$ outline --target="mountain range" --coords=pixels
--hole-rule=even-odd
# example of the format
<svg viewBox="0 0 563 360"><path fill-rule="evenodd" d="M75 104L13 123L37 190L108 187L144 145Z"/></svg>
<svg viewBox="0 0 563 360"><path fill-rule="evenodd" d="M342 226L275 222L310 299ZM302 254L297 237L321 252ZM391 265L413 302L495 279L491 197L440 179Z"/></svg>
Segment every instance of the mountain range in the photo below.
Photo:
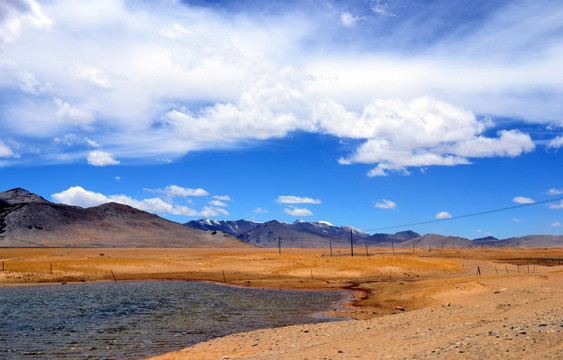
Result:
<svg viewBox="0 0 563 360"><path fill-rule="evenodd" d="M99 206L87 208L52 203L39 196L21 188L17 188L0 193L0 247L12 246L25 247L47 246L52 247L233 247L248 246L235 238L222 232L212 233L192 228L122 204L108 203Z"/></svg>
<svg viewBox="0 0 563 360"><path fill-rule="evenodd" d="M563 236L541 235L531 235L506 239L500 239L490 236L471 240L465 238L432 234L421 235L413 231L403 231L393 234L379 233L370 235L358 229L348 226L336 226L324 221L310 222L298 220L293 223L279 222L275 220L262 223L248 220L213 220L204 218L187 222L186 226L209 231L222 231L235 237L246 243L261 247L310 247L314 248L343 247L349 247L351 239L355 246L384 247L410 248L414 246L418 248L464 248L487 247L539 248L554 247L563 247Z"/></svg>
<svg viewBox="0 0 563 360"><path fill-rule="evenodd" d="M220 220L200 219L181 224L164 219L154 214L142 211L123 204L109 203L89 208L53 203L24 189L16 188L0 193L0 247L35 247L39 246L54 247L252 247L312 247L321 248L350 246L350 240L357 246L411 248L470 247L508 247L531 248L563 247L563 236L535 235L504 239L489 237L471 240L464 238L431 234L421 235L412 231L404 231L393 234L380 233L371 235L350 226L336 226L324 221L310 222L298 220L291 224L274 220L262 223L248 220Z"/></svg>

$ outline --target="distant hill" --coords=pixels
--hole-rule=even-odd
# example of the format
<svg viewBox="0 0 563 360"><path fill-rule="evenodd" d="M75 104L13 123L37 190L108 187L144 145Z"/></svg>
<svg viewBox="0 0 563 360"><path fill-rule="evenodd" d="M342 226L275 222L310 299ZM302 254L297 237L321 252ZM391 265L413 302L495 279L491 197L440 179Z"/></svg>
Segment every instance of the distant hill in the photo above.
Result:
<svg viewBox="0 0 563 360"><path fill-rule="evenodd" d="M226 234L221 232L212 233L190 228L149 213L121 204L109 203L94 207L86 208L52 203L24 189L17 188L0 193L0 246L11 246L26 247L37 246L60 247L226 247L249 246Z"/></svg>
<svg viewBox="0 0 563 360"><path fill-rule="evenodd" d="M349 246L351 232L354 240L363 242L370 236L360 230L347 226L336 226L324 221L312 222L307 222L298 220L291 224L274 220L263 223L254 222L247 220L220 220L201 219L188 222L185 225L199 229L218 231L222 231L237 237L246 243L257 246L264 247L278 247L279 241L281 241L284 247L301 247L322 248L329 247L331 243L333 247Z"/></svg>
<svg viewBox="0 0 563 360"><path fill-rule="evenodd" d="M419 248L465 248L488 247L492 248L509 247L532 248L563 247L563 236L535 235L506 239L500 239L490 236L472 240L465 238L432 234L421 235L413 231L402 231L394 234L378 233L371 235L349 226L336 226L324 221L310 222L298 220L291 224L273 220L263 223L246 220L219 220L201 219L189 221L185 225L199 229L214 231L222 231L236 237L246 243L261 247L277 247L280 239L283 247L327 247L331 245L335 247L350 247L350 231L354 242L357 246L385 247L410 248L414 247Z"/></svg>

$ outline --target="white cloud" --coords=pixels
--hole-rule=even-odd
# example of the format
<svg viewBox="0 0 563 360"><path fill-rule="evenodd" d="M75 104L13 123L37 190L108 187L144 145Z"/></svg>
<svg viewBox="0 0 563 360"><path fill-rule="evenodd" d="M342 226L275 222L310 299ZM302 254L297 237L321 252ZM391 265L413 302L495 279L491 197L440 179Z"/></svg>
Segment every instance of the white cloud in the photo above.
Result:
<svg viewBox="0 0 563 360"><path fill-rule="evenodd" d="M363 19L363 17L358 17L353 15L349 12L345 11L347 12L342 12L340 16L340 19L343 25L347 27L353 27L359 21Z"/></svg>
<svg viewBox="0 0 563 360"><path fill-rule="evenodd" d="M308 209L304 208L300 208L293 206L289 206L289 208L285 208L284 211L288 214L294 216L300 217L304 217L313 216L313 213Z"/></svg>
<svg viewBox="0 0 563 360"><path fill-rule="evenodd" d="M111 88L111 84L107 76L103 71L92 66L75 64L71 72L74 77L78 79L85 80L101 88L107 89Z"/></svg>
<svg viewBox="0 0 563 360"><path fill-rule="evenodd" d="M517 223L523 223L527 220L526 219L512 218L511 221Z"/></svg>
<svg viewBox="0 0 563 360"><path fill-rule="evenodd" d="M548 206L551 210L552 209L563 209L563 201L562 199L559 203L553 204L554 203L548 204Z"/></svg>
<svg viewBox="0 0 563 360"><path fill-rule="evenodd" d="M563 194L563 190L559 189L552 188L548 190L547 194L550 195L558 195Z"/></svg>
<svg viewBox="0 0 563 360"><path fill-rule="evenodd" d="M120 176L116 176L115 179L117 181L121 181L122 178Z"/></svg>
<svg viewBox="0 0 563 360"><path fill-rule="evenodd" d="M0 41L9 42L15 41L19 36L23 28L28 25L39 28L48 28L53 21L43 14L39 5L33 0L12 0L0 2Z"/></svg>
<svg viewBox="0 0 563 360"><path fill-rule="evenodd" d="M57 107L57 118L66 123L74 125L79 125L86 126L94 122L94 117L89 113L76 107L70 105L55 97L54 101Z"/></svg>
<svg viewBox="0 0 563 360"><path fill-rule="evenodd" d="M194 189L192 188L185 188L180 186L174 185L169 185L162 189L152 189L144 188L145 192L146 191L163 194L168 198L172 198L180 196L181 197L192 197L190 196L201 197L208 196L209 194L205 189L199 188Z"/></svg>
<svg viewBox="0 0 563 360"><path fill-rule="evenodd" d="M512 199L513 202L521 204L532 204L536 202L532 199L527 197L519 196L517 196Z"/></svg>
<svg viewBox="0 0 563 360"><path fill-rule="evenodd" d="M87 138L84 139L89 146L95 148L101 148L101 145L94 141Z"/></svg>
<svg viewBox="0 0 563 360"><path fill-rule="evenodd" d="M322 203L320 199L315 199L307 197L303 197L293 196L289 195L291 196L279 196L276 200L276 202L284 204L318 204Z"/></svg>
<svg viewBox="0 0 563 360"><path fill-rule="evenodd" d="M114 157L111 153L99 150L95 150L90 152L87 158L88 162L88 164L95 166L100 166L117 165L121 163L118 160L114 159Z"/></svg>
<svg viewBox="0 0 563 360"><path fill-rule="evenodd" d="M516 131L499 131L499 138L489 138L479 135L492 125L490 119L477 120L472 113L428 97L416 99L408 103L401 100L376 100L369 105L360 116L345 111L335 104L329 105L322 110L323 117L319 125L332 134L363 139L367 139L351 156L338 160L341 164L364 163L375 163L379 164L367 175L374 176L388 175L389 170L408 174L408 167L423 167L433 165L451 166L470 163L469 157L517 156L524 152L532 151L535 146L529 135Z"/></svg>
<svg viewBox="0 0 563 360"><path fill-rule="evenodd" d="M0 158L2 158L15 157L16 155L9 146L5 144L1 139L0 141Z"/></svg>
<svg viewBox="0 0 563 360"><path fill-rule="evenodd" d="M211 205L218 207L227 207L230 206L226 203L218 200L212 200L208 203Z"/></svg>
<svg viewBox="0 0 563 360"><path fill-rule="evenodd" d="M177 1L142 3L103 0L63 1L45 2L40 8L34 0L15 0L0 2L0 52L0 92L18 93L2 109L1 119L19 119L17 124L0 119L0 125L7 136L17 133L39 141L46 136L62 138L69 124L88 132L120 159L157 158L175 159L192 150L232 147L248 140L281 137L298 130L364 140L355 152L343 157L340 162L374 164L370 176L385 175L394 172L407 174L410 167L469 164L473 157L517 156L535 148L529 135L513 130L504 130L489 138L482 134L492 124L486 119L476 119L475 113L542 123L560 122L563 88L559 62L563 54L559 29L563 6L556 1L540 6L526 0L487 14L487 21L468 28L458 37L438 26L441 14L425 12L378 31L377 26L364 33L351 29L345 33L333 23L374 25L349 11L292 8L289 15L254 16L245 10L232 17L206 6L189 6ZM403 16L384 1L369 1L370 15ZM408 42L414 38L425 40L424 34L434 34L430 41ZM78 158L74 155L53 154L52 158ZM550 143L552 147L560 146L560 136ZM310 46L310 39L317 39L316 46Z"/></svg>
<svg viewBox="0 0 563 360"><path fill-rule="evenodd" d="M220 215L229 215L229 212L226 210L221 208L215 207L204 207L202 211L200 213L201 216L210 217L212 217Z"/></svg>
<svg viewBox="0 0 563 360"><path fill-rule="evenodd" d="M387 209L394 209L397 207L396 203L390 200L384 199L381 200L376 202L375 206L376 208Z"/></svg>
<svg viewBox="0 0 563 360"><path fill-rule="evenodd" d="M550 225L553 227L559 227L563 226L563 224L560 223L562 222L556 221Z"/></svg>
<svg viewBox="0 0 563 360"><path fill-rule="evenodd" d="M436 216L435 215L436 219L447 219L452 218L452 215L449 213L445 211L444 211L437 213Z"/></svg>
<svg viewBox="0 0 563 360"><path fill-rule="evenodd" d="M563 136L557 136L557 137L551 140L547 145L548 148L561 148L559 147L563 146Z"/></svg>
<svg viewBox="0 0 563 360"><path fill-rule="evenodd" d="M395 17L396 15L389 12L388 11L388 4L379 0L374 0L376 1L371 1L371 8L374 13L380 15L392 17Z"/></svg>
<svg viewBox="0 0 563 360"><path fill-rule="evenodd" d="M258 214L262 213L266 213L270 212L266 209L262 209L264 208L257 207L257 208L253 210L253 212Z"/></svg>
<svg viewBox="0 0 563 360"><path fill-rule="evenodd" d="M218 195L214 195L213 198L221 201L231 201L233 200L229 197L231 196L225 195L222 196Z"/></svg>
<svg viewBox="0 0 563 360"><path fill-rule="evenodd" d="M62 203L69 205L84 207L84 208L88 207L97 206L111 201L109 198L102 194L86 190L79 186L75 186L61 192L52 194L51 198Z"/></svg>
<svg viewBox="0 0 563 360"><path fill-rule="evenodd" d="M58 193L52 194L51 198L65 204L83 207L91 207L110 202L114 202L130 206L140 210L161 214L166 214L192 216L216 216L220 214L226 215L230 214L226 210L212 207L204 207L201 212L188 207L179 205L165 201L159 198L151 198L139 200L131 198L130 196L120 194L114 195L106 195L99 193L86 190L78 185Z"/></svg>

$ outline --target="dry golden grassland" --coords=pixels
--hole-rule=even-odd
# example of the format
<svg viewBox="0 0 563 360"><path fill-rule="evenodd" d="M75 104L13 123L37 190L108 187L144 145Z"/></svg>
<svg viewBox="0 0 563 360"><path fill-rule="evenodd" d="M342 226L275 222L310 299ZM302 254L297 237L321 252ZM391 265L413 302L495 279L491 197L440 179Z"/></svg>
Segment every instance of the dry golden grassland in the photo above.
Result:
<svg viewBox="0 0 563 360"><path fill-rule="evenodd" d="M155 249L151 248L125 249L108 248L104 249L60 248L0 248L0 285L76 282L115 281L136 280L156 280L160 279L210 281L246 286L301 289L346 289L355 291L356 298L346 316L365 318L428 306L443 300L440 295L453 289L459 292L479 286L476 270L478 266L482 275L500 277L539 274L556 269L534 264L535 259L545 257L563 257L563 249L438 249L394 250L383 248L369 249L369 256L361 249L357 249L354 257L349 256L349 249L334 249L332 258L328 249L282 249L281 256L276 249L247 248L243 249Z"/></svg>

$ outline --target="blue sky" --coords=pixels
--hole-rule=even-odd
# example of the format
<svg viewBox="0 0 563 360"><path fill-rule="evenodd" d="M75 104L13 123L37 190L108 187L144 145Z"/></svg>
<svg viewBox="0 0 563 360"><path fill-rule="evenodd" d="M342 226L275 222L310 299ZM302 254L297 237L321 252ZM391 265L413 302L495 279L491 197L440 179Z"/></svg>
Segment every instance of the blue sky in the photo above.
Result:
<svg viewBox="0 0 563 360"><path fill-rule="evenodd" d="M0 189L23 187L50 200L85 207L109 201L121 202L183 223L195 218L328 221L336 225L351 225L371 233L407 230L475 238L490 235L500 238L530 234L563 234L563 201L558 200L485 215L455 219L459 216L563 197L563 68L563 3L556 1L289 1L127 1L109 0L59 1L15 0L0 3ZM401 225L450 218L454 219L406 227Z"/></svg>

